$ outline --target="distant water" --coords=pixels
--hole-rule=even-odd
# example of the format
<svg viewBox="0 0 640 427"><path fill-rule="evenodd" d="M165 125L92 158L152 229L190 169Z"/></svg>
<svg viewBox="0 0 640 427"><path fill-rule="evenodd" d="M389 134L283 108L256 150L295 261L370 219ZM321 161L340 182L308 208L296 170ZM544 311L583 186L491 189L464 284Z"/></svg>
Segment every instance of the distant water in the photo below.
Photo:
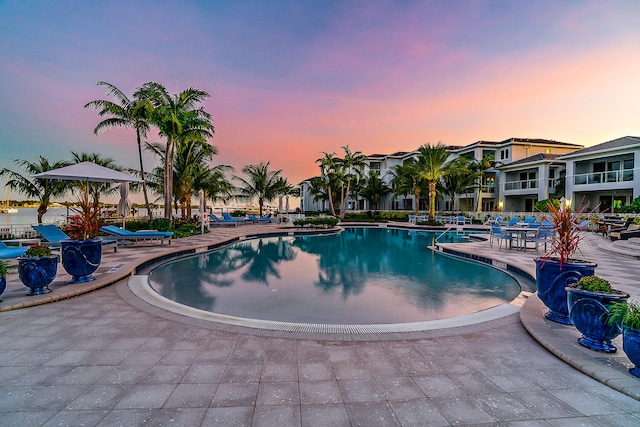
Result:
<svg viewBox="0 0 640 427"><path fill-rule="evenodd" d="M8 227L9 226L22 227L37 224L37 208L25 208L19 207L17 213L9 214L0 214L0 226ZM54 223L57 224L66 222L67 208L50 208L43 217L43 223L50 224Z"/></svg>

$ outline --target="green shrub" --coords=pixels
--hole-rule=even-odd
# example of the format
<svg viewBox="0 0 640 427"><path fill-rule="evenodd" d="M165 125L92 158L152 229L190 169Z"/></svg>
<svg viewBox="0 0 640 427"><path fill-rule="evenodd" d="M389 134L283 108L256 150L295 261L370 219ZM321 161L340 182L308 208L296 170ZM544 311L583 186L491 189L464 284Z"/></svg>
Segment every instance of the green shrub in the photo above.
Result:
<svg viewBox="0 0 640 427"><path fill-rule="evenodd" d="M9 271L10 267L10 265L8 261L0 259L0 277L6 277Z"/></svg>
<svg viewBox="0 0 640 427"><path fill-rule="evenodd" d="M385 211L380 213L380 218L384 220L403 221L408 221L409 217L409 215L413 213L402 211Z"/></svg>
<svg viewBox="0 0 640 427"><path fill-rule="evenodd" d="M619 210L619 212L624 213L640 213L640 197L637 197L632 201L630 205L624 206L622 206Z"/></svg>
<svg viewBox="0 0 640 427"><path fill-rule="evenodd" d="M437 226L443 226L444 224L443 222L435 221L417 221L416 224L418 225Z"/></svg>
<svg viewBox="0 0 640 427"><path fill-rule="evenodd" d="M610 312L608 321L609 325L619 324L629 328L640 330L640 304L637 302L616 302L608 308Z"/></svg>
<svg viewBox="0 0 640 427"><path fill-rule="evenodd" d="M36 257L50 256L51 254L51 250L49 247L42 245L33 245L28 248L24 255L25 257L38 258Z"/></svg>
<svg viewBox="0 0 640 427"><path fill-rule="evenodd" d="M593 275L591 276L585 276L580 279L576 284L576 288L582 289L590 292L611 293L615 293L616 291L612 289L610 282L605 279Z"/></svg>
<svg viewBox="0 0 640 427"><path fill-rule="evenodd" d="M246 215L244 211L239 210L235 210L229 214L231 215L229 216L234 217L245 217Z"/></svg>
<svg viewBox="0 0 640 427"><path fill-rule="evenodd" d="M160 218L156 218L148 222L149 228L154 230L161 231L169 231L172 227L172 223L170 219Z"/></svg>
<svg viewBox="0 0 640 427"><path fill-rule="evenodd" d="M551 202L558 210L560 207L560 201L557 199L545 199L539 201L535 203L534 208L536 211L543 212L547 212L549 211L548 207L548 203Z"/></svg>
<svg viewBox="0 0 640 427"><path fill-rule="evenodd" d="M135 231L142 230L150 229L149 221L147 220L134 220L130 221L127 221L125 225L127 230L135 232Z"/></svg>
<svg viewBox="0 0 640 427"><path fill-rule="evenodd" d="M191 236L201 234L201 230L200 226L191 223L185 222L180 222L182 223L175 224L171 231L174 233L173 238L182 238Z"/></svg>

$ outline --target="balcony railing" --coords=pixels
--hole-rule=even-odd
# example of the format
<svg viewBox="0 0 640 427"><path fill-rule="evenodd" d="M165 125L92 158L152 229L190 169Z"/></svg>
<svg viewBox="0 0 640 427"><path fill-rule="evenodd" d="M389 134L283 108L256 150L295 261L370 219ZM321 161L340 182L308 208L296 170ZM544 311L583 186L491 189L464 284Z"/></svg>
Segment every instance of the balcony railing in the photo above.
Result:
<svg viewBox="0 0 640 427"><path fill-rule="evenodd" d="M495 193L495 185L484 185L481 187L481 191L484 193Z"/></svg>
<svg viewBox="0 0 640 427"><path fill-rule="evenodd" d="M613 171L582 174L574 175L574 185L597 184L620 182L633 181L634 177L634 169L627 169L629 170Z"/></svg>
<svg viewBox="0 0 640 427"><path fill-rule="evenodd" d="M538 188L538 180L537 179L533 180L529 180L517 181L505 182L505 191L511 190L515 190L532 189Z"/></svg>

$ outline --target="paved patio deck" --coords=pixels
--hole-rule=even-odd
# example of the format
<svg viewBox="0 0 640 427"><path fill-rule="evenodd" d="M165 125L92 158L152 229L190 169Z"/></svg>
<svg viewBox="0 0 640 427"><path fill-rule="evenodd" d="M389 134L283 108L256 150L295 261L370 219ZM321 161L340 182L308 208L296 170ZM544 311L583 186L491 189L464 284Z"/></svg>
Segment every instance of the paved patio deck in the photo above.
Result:
<svg viewBox="0 0 640 427"><path fill-rule="evenodd" d="M569 354L569 359L584 357L613 371L630 395L640 380L625 372L624 354L603 358L571 342L578 336L571 329L546 322L532 296L520 313L476 325L404 334L330 335L309 334L304 336L275 331L263 331L206 322L159 310L132 295L125 280L143 262L171 253L209 247L239 236L283 231L275 225L250 225L230 228L215 228L211 234L174 241L170 246L149 245L120 248L117 254L106 250L96 281L86 285L69 285L62 268L51 293L40 297L25 297L26 288L12 275L0 306L0 318L0 425L14 426L31 425L151 425L308 426L463 425L556 426L579 425L640 426L640 402L580 372L557 355ZM596 249L598 236L590 236L583 250L585 258L598 262L597 274L611 279L616 287L639 297L637 273L640 261L601 253ZM514 265L525 271L534 271L533 253L491 250L487 242L469 244L465 250ZM523 322L538 332L542 345L523 327ZM13 309L37 302L57 299L56 303Z"/></svg>

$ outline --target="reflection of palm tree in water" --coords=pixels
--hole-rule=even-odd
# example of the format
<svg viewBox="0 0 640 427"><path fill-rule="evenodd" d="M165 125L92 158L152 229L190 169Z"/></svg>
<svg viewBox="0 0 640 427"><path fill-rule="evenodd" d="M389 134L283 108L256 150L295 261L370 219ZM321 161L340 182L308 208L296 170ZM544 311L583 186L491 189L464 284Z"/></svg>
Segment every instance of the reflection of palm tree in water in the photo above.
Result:
<svg viewBox="0 0 640 427"><path fill-rule="evenodd" d="M238 252L236 257L232 257L231 260L235 264L234 269L238 270L246 267L241 276L246 282L256 282L263 283L268 286L268 278L270 275L279 279L281 278L278 266L281 262L293 260L296 255L289 240L279 236L277 240L270 238L247 242L234 245L234 249Z"/></svg>

